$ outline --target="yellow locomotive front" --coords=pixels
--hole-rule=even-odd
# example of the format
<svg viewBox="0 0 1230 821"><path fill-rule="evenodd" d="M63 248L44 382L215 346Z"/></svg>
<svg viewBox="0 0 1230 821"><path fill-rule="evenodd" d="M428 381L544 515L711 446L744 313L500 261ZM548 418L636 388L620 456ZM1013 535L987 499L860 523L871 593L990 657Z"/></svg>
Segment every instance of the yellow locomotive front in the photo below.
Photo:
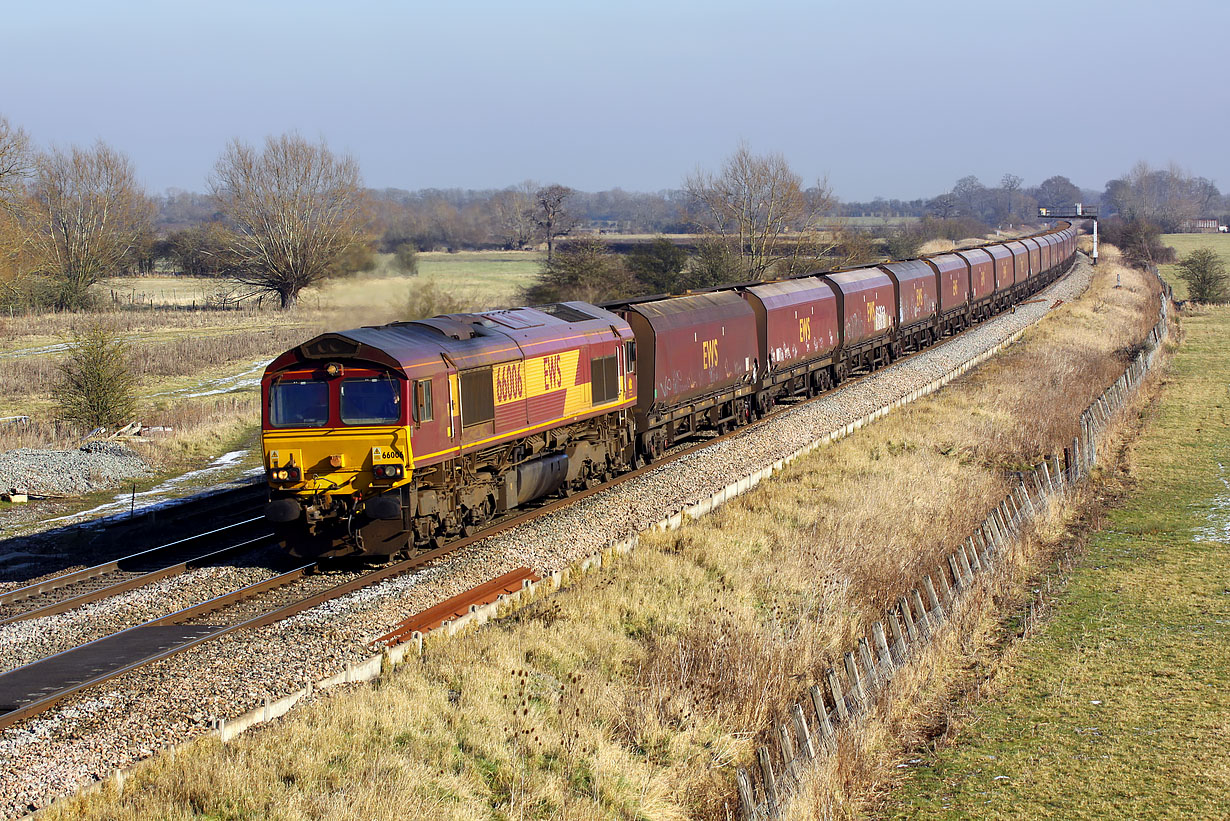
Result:
<svg viewBox="0 0 1230 821"><path fill-rule="evenodd" d="M290 551L300 556L392 555L405 548L402 488L413 479L408 382L396 369L378 363L337 355L357 352L357 348L342 351L341 340L325 340L314 349L306 345L271 363L262 381L262 440L270 499L265 516L274 523Z"/></svg>

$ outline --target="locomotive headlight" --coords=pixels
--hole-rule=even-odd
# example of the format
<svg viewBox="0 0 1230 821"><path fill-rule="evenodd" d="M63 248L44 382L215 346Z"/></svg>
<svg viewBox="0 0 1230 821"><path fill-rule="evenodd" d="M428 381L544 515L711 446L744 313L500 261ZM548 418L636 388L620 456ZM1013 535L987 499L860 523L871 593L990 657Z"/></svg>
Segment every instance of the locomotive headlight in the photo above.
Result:
<svg viewBox="0 0 1230 821"><path fill-rule="evenodd" d="M333 378L340 376L343 372L343 366L339 363L335 362L331 362L326 365L325 371L328 377Z"/></svg>

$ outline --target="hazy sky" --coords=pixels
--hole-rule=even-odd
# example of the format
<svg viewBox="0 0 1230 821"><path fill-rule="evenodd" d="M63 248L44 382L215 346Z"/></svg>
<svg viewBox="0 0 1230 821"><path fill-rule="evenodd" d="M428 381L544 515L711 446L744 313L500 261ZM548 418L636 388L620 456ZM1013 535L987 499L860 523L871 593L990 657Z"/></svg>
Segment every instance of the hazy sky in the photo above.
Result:
<svg viewBox="0 0 1230 821"><path fill-rule="evenodd" d="M370 187L493 188L531 179L589 190L674 188L695 167L715 168L744 138L756 152L779 151L808 180L826 175L843 200L937 194L971 172L991 186L1009 171L1034 184L1054 173L1095 189L1142 158L1158 165L1174 161L1225 186L1230 114L1223 52L1230 27L1230 1L1088 0L1046 3L752 0L569 2L335 0L168 2L5 2L0 112L44 145L105 141L130 154L148 188L204 190L208 173L229 138L256 141L291 129L356 155Z"/></svg>

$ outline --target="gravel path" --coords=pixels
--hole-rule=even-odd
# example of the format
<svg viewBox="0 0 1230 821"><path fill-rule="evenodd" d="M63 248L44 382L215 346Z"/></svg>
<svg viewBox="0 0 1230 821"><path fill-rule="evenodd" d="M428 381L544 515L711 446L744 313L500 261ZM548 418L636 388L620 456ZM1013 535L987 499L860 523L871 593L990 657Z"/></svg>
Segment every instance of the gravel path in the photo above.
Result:
<svg viewBox="0 0 1230 821"><path fill-rule="evenodd" d="M561 568L712 494L733 480L778 460L825 433L873 411L922 386L999 343L1045 314L1057 299L1072 301L1087 289L1093 271L1083 257L1068 276L1040 294L1045 298L983 324L956 338L812 402L785 411L753 429L511 531L473 545L427 571L364 590L266 628L212 642L66 700L58 709L2 732L0 746L0 816L20 815L164 747L204 733L213 716L232 716L328 676L370 655L366 643L405 617L507 571L526 565L546 573ZM18 650L3 649L0 661L29 656L38 647L58 647L89 634L87 626L105 618L125 620L134 603L114 603L115 615L103 616L106 606L96 606L92 617L28 622ZM182 595L174 584L147 595L157 599L151 617ZM63 630L64 636L31 638L40 631ZM8 644L7 634L0 631L0 644Z"/></svg>

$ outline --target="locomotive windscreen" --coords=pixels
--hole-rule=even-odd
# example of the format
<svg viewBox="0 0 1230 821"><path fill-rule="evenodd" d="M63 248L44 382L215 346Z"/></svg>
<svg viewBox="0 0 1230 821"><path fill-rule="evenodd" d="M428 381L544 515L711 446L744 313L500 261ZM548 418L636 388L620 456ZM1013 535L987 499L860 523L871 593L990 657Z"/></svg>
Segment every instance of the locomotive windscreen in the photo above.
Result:
<svg viewBox="0 0 1230 821"><path fill-rule="evenodd" d="M329 386L327 382L317 380L279 381L270 387L270 420L272 425L279 428L302 427L322 427L328 422L329 412Z"/></svg>
<svg viewBox="0 0 1230 821"><path fill-rule="evenodd" d="M386 376L374 378L346 379L342 381L340 392L341 398L340 405L342 421L347 424L365 425L374 424L388 424L398 422L401 416L397 382Z"/></svg>

